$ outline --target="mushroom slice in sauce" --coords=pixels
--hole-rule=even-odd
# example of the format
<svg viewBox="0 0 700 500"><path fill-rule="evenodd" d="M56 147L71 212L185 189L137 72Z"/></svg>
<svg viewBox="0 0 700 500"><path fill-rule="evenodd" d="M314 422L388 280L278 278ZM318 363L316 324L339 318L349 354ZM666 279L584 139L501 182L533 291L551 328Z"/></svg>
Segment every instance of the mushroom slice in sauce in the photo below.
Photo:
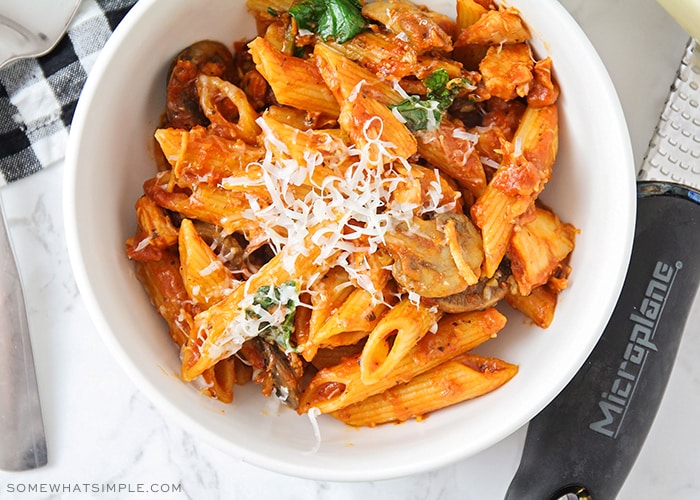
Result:
<svg viewBox="0 0 700 500"><path fill-rule="evenodd" d="M407 290L425 297L443 297L453 295L461 292L478 281L483 257L483 247L481 235L466 215L458 213L442 213L427 221L415 216L410 223L401 222L393 231L387 232L385 239L387 247L395 261L392 270L393 278Z"/></svg>

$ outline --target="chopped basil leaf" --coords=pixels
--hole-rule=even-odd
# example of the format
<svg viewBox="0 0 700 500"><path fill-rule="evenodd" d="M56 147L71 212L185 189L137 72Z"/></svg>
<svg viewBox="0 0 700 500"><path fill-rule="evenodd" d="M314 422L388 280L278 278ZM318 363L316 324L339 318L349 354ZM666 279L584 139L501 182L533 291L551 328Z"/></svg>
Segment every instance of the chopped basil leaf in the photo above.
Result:
<svg viewBox="0 0 700 500"><path fill-rule="evenodd" d="M446 70L438 69L422 81L428 90L424 100L417 96L410 96L398 104L388 106L397 111L405 121L406 126L413 131L434 129L439 125L443 112L449 108L458 92L469 83L466 79L460 78L450 79Z"/></svg>
<svg viewBox="0 0 700 500"><path fill-rule="evenodd" d="M325 41L332 37L340 43L345 42L366 29L367 24L361 13L361 3L357 0L301 0L291 7L289 12L295 19L299 28L306 29L315 33Z"/></svg>
<svg viewBox="0 0 700 500"><path fill-rule="evenodd" d="M442 110L438 109L437 102L428 100L422 100L417 96L410 96L398 104L394 105L390 105L390 108L395 109L405 121L405 125L412 131L424 130L436 127L440 121ZM435 127L430 127L431 121Z"/></svg>
<svg viewBox="0 0 700 500"><path fill-rule="evenodd" d="M257 289L254 295L252 305L245 310L246 314L257 319L264 317L264 312L272 313L275 309L282 308L286 313L283 321L277 325L264 321L260 323L259 335L267 340L275 341L285 352L291 352L297 349L291 345L291 335L294 330L295 313L299 300L299 292L294 281L288 281L279 286L262 286Z"/></svg>

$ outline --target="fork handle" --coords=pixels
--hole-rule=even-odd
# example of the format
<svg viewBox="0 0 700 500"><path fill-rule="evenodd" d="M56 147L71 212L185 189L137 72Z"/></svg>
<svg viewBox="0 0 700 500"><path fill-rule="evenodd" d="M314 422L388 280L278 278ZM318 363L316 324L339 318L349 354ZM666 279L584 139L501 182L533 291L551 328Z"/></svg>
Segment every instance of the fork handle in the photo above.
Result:
<svg viewBox="0 0 700 500"><path fill-rule="evenodd" d="M47 454L44 430L25 306L19 273L15 262L0 203L0 297L0 470L19 471L44 466L47 462Z"/></svg>
<svg viewBox="0 0 700 500"><path fill-rule="evenodd" d="M595 499L615 498L634 463L652 424L666 388L689 313L700 282L700 193L676 184L656 182L639 182L637 224L630 266L619 300L601 338L582 368L554 401L530 422L519 469L511 483L506 498L520 500L558 498L569 492L587 498L580 492L585 491Z"/></svg>

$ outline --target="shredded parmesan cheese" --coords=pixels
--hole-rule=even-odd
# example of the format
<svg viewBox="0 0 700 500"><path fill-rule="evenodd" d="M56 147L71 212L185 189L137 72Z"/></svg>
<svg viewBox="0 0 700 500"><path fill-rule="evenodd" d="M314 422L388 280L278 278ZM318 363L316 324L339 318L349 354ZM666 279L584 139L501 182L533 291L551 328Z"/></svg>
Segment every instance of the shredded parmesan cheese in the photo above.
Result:
<svg viewBox="0 0 700 500"><path fill-rule="evenodd" d="M151 235L148 235L142 239L135 248L133 252L138 252L144 250L150 243L152 239L153 239Z"/></svg>
<svg viewBox="0 0 700 500"><path fill-rule="evenodd" d="M200 276L204 277L209 275L218 269L220 265L218 261L212 261L204 268L199 271Z"/></svg>
<svg viewBox="0 0 700 500"><path fill-rule="evenodd" d="M276 252L289 245L292 250L283 265L287 271L293 271L297 254L307 255L306 241L310 228L317 226L321 228L311 235L312 242L320 248L319 263L336 256L333 265L342 265L360 286L375 294L379 293L362 273L348 264L350 255L359 251L375 252L384 241L384 236L396 223L412 218L415 206L391 202L391 193L405 181L406 173L398 174L393 165L399 165L410 175L411 165L404 159L390 153L392 145L381 140L381 120L374 118L365 123L363 145L350 145L346 153L352 162L341 167L342 162L324 162L324 155L307 152L304 164L291 158L288 148L265 122L263 117L257 121L263 133L266 154L261 161L248 165L249 170L259 172L259 176L245 177L228 177L221 182L226 187L264 186L270 195L271 203L265 204L254 194L246 195L251 208L242 214L257 223ZM333 171L302 196L296 196L298 186L311 184L314 169L322 163ZM436 190L431 206L437 206L439 194ZM379 120L379 134L377 129L375 120Z"/></svg>
<svg viewBox="0 0 700 500"><path fill-rule="evenodd" d="M309 450L303 453L305 455L312 455L318 452L320 448L321 444L321 435L320 430L317 419L321 415L321 411L315 407L311 407L307 413L310 422L312 427L315 441L313 447Z"/></svg>

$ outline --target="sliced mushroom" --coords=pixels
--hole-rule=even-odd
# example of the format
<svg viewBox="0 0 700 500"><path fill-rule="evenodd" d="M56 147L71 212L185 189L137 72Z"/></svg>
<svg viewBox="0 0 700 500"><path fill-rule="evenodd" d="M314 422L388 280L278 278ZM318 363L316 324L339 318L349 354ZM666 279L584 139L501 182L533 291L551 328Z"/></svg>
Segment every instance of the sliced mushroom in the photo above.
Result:
<svg viewBox="0 0 700 500"><path fill-rule="evenodd" d="M470 286L462 292L448 296L431 299L429 303L435 305L444 312L451 313L459 313L485 309L494 305L499 301L504 298L509 289L514 283L511 275L506 266L501 266L495 273L493 277L480 280L477 284Z"/></svg>
<svg viewBox="0 0 700 500"><path fill-rule="evenodd" d="M275 344L267 341L259 337L255 337L251 342L254 347L262 357L265 365L265 371L269 373L277 396L290 407L296 410L299 406L299 402L302 390L300 382L302 371L294 369L294 365L301 363L298 357L295 353L286 354Z"/></svg>
<svg viewBox="0 0 700 500"><path fill-rule="evenodd" d="M229 235L225 234L221 227L209 223L195 220L194 223L195 228L200 236L212 249L227 267L234 272L239 272L243 266L243 249L235 235Z"/></svg>
<svg viewBox="0 0 700 500"><path fill-rule="evenodd" d="M229 81L234 77L234 62L232 54L224 44L214 41L205 40L194 43L179 53L175 59L168 76L165 126L186 129L190 129L196 125L207 125L208 121L200 109L199 100L195 86L196 77L201 73L210 76L216 76Z"/></svg>
<svg viewBox="0 0 700 500"><path fill-rule="evenodd" d="M407 290L425 297L444 297L459 293L478 281L483 255L483 246L480 234L466 215L459 213L443 213L430 220L424 220L416 217L409 223L400 223L393 231L387 232L385 239L386 245L394 260L392 271L394 279Z"/></svg>

